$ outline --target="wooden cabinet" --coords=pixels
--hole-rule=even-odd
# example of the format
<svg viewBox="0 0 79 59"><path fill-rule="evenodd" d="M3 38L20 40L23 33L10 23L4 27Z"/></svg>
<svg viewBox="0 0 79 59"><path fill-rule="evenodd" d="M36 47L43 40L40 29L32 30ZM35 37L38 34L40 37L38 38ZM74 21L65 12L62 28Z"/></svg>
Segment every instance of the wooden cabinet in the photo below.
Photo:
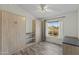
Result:
<svg viewBox="0 0 79 59"><path fill-rule="evenodd" d="M77 46L70 45L66 44L63 44L63 51L64 55L79 55L79 47Z"/></svg>
<svg viewBox="0 0 79 59"><path fill-rule="evenodd" d="M1 46L2 50L1 52L3 53L1 54L10 54L15 51L19 49L23 48L25 43L24 44L25 40L25 37L24 39L25 35L25 27L26 29L25 24L25 17L24 16L20 16L9 12L4 11L0 11L1 13L0 17L1 16L2 16L2 20L1 18L0 21L2 21L2 28L0 25L1 28L0 29L2 29L2 35L1 33L2 37L0 40L2 40L2 48Z"/></svg>

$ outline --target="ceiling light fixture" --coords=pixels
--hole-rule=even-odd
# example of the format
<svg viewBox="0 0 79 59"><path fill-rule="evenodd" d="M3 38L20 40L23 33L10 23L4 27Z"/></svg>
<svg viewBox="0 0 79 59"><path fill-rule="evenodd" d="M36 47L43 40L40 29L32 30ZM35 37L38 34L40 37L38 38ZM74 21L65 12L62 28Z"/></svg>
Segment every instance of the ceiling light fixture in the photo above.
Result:
<svg viewBox="0 0 79 59"><path fill-rule="evenodd" d="M47 5L45 4L40 4L40 13L42 17L43 21L47 12Z"/></svg>
<svg viewBox="0 0 79 59"><path fill-rule="evenodd" d="M40 4L40 7L39 8L41 16L42 16L41 19L45 20L43 19L47 19L46 18L47 13L53 11L49 9L48 10L48 5L44 4Z"/></svg>

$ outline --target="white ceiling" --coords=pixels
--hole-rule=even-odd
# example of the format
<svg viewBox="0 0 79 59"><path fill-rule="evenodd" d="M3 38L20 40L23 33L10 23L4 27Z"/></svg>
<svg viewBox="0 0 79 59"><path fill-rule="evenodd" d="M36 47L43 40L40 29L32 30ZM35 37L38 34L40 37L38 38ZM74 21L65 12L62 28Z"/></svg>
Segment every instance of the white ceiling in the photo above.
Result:
<svg viewBox="0 0 79 59"><path fill-rule="evenodd" d="M79 7L79 5L77 4L47 4L48 8L46 8L52 10L50 12L46 12L45 15L46 18L51 18L56 15L58 15L72 11L77 10ZM42 18L42 15L41 15L39 10L40 4L19 4L20 7L24 9L28 12L35 16L37 18Z"/></svg>

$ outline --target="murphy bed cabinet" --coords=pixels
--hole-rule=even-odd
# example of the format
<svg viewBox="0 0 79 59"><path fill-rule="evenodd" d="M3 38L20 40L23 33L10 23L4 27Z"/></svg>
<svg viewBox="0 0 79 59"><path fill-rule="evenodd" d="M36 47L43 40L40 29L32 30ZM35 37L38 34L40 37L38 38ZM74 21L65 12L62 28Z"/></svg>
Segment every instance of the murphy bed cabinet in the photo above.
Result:
<svg viewBox="0 0 79 59"><path fill-rule="evenodd" d="M9 12L4 11L0 11L0 54L11 54L16 51L23 48L25 45L25 27L26 29L25 24L25 17L24 16L20 16Z"/></svg>

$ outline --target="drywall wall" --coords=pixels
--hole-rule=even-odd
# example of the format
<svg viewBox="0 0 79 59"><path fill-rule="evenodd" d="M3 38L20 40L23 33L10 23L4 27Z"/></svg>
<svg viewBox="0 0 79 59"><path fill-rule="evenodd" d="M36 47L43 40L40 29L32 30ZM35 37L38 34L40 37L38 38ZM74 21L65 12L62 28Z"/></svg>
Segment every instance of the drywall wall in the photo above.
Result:
<svg viewBox="0 0 79 59"><path fill-rule="evenodd" d="M14 13L18 15L26 16L26 33L31 32L32 32L32 19L34 19L34 16L33 16L23 9L19 7L21 6L16 5L12 4L14 5L10 4L9 5L7 4L8 5L4 4L2 5L0 5L0 10L4 10Z"/></svg>
<svg viewBox="0 0 79 59"><path fill-rule="evenodd" d="M78 32L79 34L78 29L79 31L79 27L78 24L79 26L78 22L79 22L77 15L78 17L78 15L77 11L73 11L69 12L62 15L66 17L62 18L61 24L62 22L62 28L61 26L62 30L61 31L59 31L63 33L61 34L59 39L53 38L48 38L50 37L45 38L48 40L46 41L53 42L59 44L61 44L63 40L62 40L64 36L68 36L79 37L78 34L79 36ZM60 16L62 16L61 14Z"/></svg>
<svg viewBox="0 0 79 59"><path fill-rule="evenodd" d="M77 21L78 23L77 18L77 11L73 11L73 12L66 13L65 15L64 22L64 27L63 25L64 29L64 34L63 32L64 36L69 36L78 37L78 26L77 28L78 24Z"/></svg>

